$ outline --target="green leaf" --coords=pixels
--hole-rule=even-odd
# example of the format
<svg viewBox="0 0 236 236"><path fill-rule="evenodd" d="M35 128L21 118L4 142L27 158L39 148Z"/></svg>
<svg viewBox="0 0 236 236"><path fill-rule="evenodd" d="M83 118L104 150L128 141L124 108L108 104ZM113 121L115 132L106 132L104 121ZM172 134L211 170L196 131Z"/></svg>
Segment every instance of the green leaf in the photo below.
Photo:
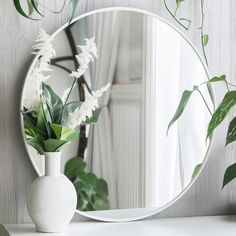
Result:
<svg viewBox="0 0 236 236"><path fill-rule="evenodd" d="M39 19L35 19L28 16L24 11L21 6L20 0L13 0L14 4L15 7L19 14L26 18L33 20L37 20Z"/></svg>
<svg viewBox="0 0 236 236"><path fill-rule="evenodd" d="M182 2L184 2L184 0L176 0L177 9L179 7Z"/></svg>
<svg viewBox="0 0 236 236"><path fill-rule="evenodd" d="M168 134L169 128L175 123L182 114L188 102L193 91L187 90L186 89L183 93L177 109L173 117L168 125L167 132L167 136Z"/></svg>
<svg viewBox="0 0 236 236"><path fill-rule="evenodd" d="M31 116L31 114L27 112L22 112L24 123L24 128L27 129L33 130L35 134L37 134L45 137L48 134L43 131L45 130L41 130L41 129L37 127L37 119L35 117Z"/></svg>
<svg viewBox="0 0 236 236"><path fill-rule="evenodd" d="M236 178L236 163L232 165L227 168L224 175L223 184L222 189L230 182L235 178Z"/></svg>
<svg viewBox="0 0 236 236"><path fill-rule="evenodd" d="M66 143L68 142L64 140L52 139L46 139L48 140L44 140L45 151L48 152L55 152L60 151L60 148Z"/></svg>
<svg viewBox="0 0 236 236"><path fill-rule="evenodd" d="M24 130L25 134L31 137L35 137L39 135L32 129L30 128L24 128Z"/></svg>
<svg viewBox="0 0 236 236"><path fill-rule="evenodd" d="M102 108L99 108L94 111L93 112L92 117L91 117L85 120L87 121L83 122L83 123L87 125L92 124L97 122L100 114L102 110Z"/></svg>
<svg viewBox="0 0 236 236"><path fill-rule="evenodd" d="M36 11L37 13L43 17L44 16L38 9L38 1L32 0L31 1L31 3L33 7Z"/></svg>
<svg viewBox="0 0 236 236"><path fill-rule="evenodd" d="M28 8L28 16L32 15L32 14L34 10L34 8L31 2L31 0L27 0Z"/></svg>
<svg viewBox="0 0 236 236"><path fill-rule="evenodd" d="M226 140L226 146L231 143L235 141L236 141L236 116L230 123L228 129Z"/></svg>
<svg viewBox="0 0 236 236"><path fill-rule="evenodd" d="M202 163L199 164L195 167L192 175L192 179L194 179L200 170L202 166Z"/></svg>
<svg viewBox="0 0 236 236"><path fill-rule="evenodd" d="M77 108L79 109L81 105L81 102L77 101L75 101L73 102L67 103L64 107L64 109L62 115L62 119L61 123L63 124L67 122L68 118L70 113L74 112Z"/></svg>
<svg viewBox="0 0 236 236"><path fill-rule="evenodd" d="M91 188L94 188L96 186L97 182L97 178L95 174L91 173L80 172L79 175L80 180L84 183Z"/></svg>
<svg viewBox="0 0 236 236"><path fill-rule="evenodd" d="M225 81L224 82L226 81L226 76L224 75L220 75L222 76L216 76L210 79L208 82L212 83L213 82Z"/></svg>
<svg viewBox="0 0 236 236"><path fill-rule="evenodd" d="M38 129L40 129L43 133L48 134L47 136L45 135L46 138L49 137L51 132L49 126L48 121L46 119L43 106L42 104L39 109L39 111L37 115L37 125L36 125Z"/></svg>
<svg viewBox="0 0 236 236"><path fill-rule="evenodd" d="M61 116L62 108L63 108L63 104L61 100L52 89L50 86L43 83L42 85L43 91L43 95L45 99L46 104L50 114L52 121L52 123L59 124Z"/></svg>
<svg viewBox="0 0 236 236"><path fill-rule="evenodd" d="M40 155L43 155L44 153L44 140L42 136L38 136L31 138L27 140L27 144L31 145L33 147L37 150Z"/></svg>
<svg viewBox="0 0 236 236"><path fill-rule="evenodd" d="M213 132L218 125L223 121L228 113L231 109L236 103L236 91L229 91L231 92L227 92L222 101L212 116L208 126L207 137L208 138L212 136Z"/></svg>
<svg viewBox="0 0 236 236"><path fill-rule="evenodd" d="M101 196L97 194L96 194L94 195L93 196L93 206L95 209L96 210L105 210L109 209L109 203L108 199Z"/></svg>
<svg viewBox="0 0 236 236"><path fill-rule="evenodd" d="M63 125L54 124L50 124L50 126L52 129L58 140L64 140L68 142L72 140L79 135L79 131L71 129L72 128L61 126Z"/></svg>
<svg viewBox="0 0 236 236"><path fill-rule="evenodd" d="M107 197L108 195L108 187L107 183L103 178L102 180L101 178L97 180L97 183L95 187L95 191L99 194L104 197Z"/></svg>
<svg viewBox="0 0 236 236"><path fill-rule="evenodd" d="M74 18L77 7L79 0L71 0L70 3L72 7L72 11L71 16L69 21L69 25L73 19Z"/></svg>
<svg viewBox="0 0 236 236"><path fill-rule="evenodd" d="M81 181L77 181L79 182L74 183L75 188L77 192L85 192L90 191L90 188L85 184Z"/></svg>
<svg viewBox="0 0 236 236"><path fill-rule="evenodd" d="M202 36L203 38L202 37L203 45L205 48L208 43L209 39L209 38L208 34L205 34Z"/></svg>
<svg viewBox="0 0 236 236"><path fill-rule="evenodd" d="M64 173L70 180L75 179L79 176L80 173L85 171L86 165L86 164L81 157L75 157L73 158L68 161L67 162L65 166Z"/></svg>

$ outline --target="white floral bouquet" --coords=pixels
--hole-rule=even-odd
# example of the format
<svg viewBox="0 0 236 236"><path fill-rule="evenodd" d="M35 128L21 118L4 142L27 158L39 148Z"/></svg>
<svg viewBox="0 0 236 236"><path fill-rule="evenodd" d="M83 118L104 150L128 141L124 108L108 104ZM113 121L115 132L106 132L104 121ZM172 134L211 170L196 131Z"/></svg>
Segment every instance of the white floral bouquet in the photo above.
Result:
<svg viewBox="0 0 236 236"><path fill-rule="evenodd" d="M97 91L92 91L86 86L84 86L85 96L85 100L68 102L70 95L77 83L76 83L86 71L90 62L93 62L97 57L97 49L94 37L90 39L85 39L85 45L79 45L81 53L75 57L79 65L76 71L73 71L69 76L74 78L74 81L71 86L65 90L62 96L58 96L50 86L46 82L49 77L47 74L51 70L50 65L50 61L55 55L55 51L52 44L53 38L46 34L45 30L41 30L36 40L36 44L33 46L34 52L38 58L38 62L30 75L30 89L26 91L22 113L24 122L24 129L28 144L32 146L42 155L46 152L58 152L64 144L70 142L79 135L79 127L82 125L86 125L94 123L98 120L101 109L98 104L98 98L109 88L110 84L108 84Z"/></svg>

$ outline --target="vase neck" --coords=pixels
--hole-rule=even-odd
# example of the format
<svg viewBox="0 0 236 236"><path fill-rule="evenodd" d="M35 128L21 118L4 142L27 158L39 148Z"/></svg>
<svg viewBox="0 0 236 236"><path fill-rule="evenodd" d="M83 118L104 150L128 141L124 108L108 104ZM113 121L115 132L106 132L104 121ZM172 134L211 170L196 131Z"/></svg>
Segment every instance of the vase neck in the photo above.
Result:
<svg viewBox="0 0 236 236"><path fill-rule="evenodd" d="M60 171L61 154L61 152L45 152L45 176L59 176L61 174Z"/></svg>

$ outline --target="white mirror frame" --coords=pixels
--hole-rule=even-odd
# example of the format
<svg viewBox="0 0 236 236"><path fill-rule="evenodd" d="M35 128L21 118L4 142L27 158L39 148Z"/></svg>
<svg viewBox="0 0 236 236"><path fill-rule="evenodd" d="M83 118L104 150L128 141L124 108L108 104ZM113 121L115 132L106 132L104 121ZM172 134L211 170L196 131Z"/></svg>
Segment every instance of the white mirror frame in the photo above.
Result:
<svg viewBox="0 0 236 236"><path fill-rule="evenodd" d="M96 216L92 216L87 212L83 212L76 209L76 213L91 219L108 222L123 222L134 221L146 218L154 215L163 211L172 205L180 199L191 187L195 182L201 173L205 165L212 147L212 143L214 139L214 133L210 142L207 149L206 154L203 160L203 164L200 170L193 180L189 183L183 191L175 197L172 201L161 207L151 211L145 212L140 216L133 216L132 213L130 214L127 213L129 209L120 209L120 214L122 217L120 218L108 218L104 216L102 217ZM194 45L193 45L185 35L173 25L162 18L151 12L134 8L124 7L110 7L108 8L104 8L97 10L91 11L87 13L81 15L73 19L72 23L79 20L83 18L97 13L106 12L114 10L130 11L145 14L153 17L161 21L174 30L183 37L183 38L191 47L195 52L202 64L206 73L208 79L210 79L209 73L206 65L204 61ZM29 68L23 84L21 97L22 99L23 94L23 88L25 84L26 78L28 77L29 73L36 63L39 58L35 57ZM63 30L67 27L69 23L66 23L52 34L54 38ZM36 172L39 176L43 175L32 158L29 156L32 164ZM23 139L26 147L26 144L24 136L24 130L23 125L21 125ZM129 216L123 218L122 211ZM23 123L23 119L20 113L21 124ZM213 100L215 96L213 88ZM106 212L110 211L112 216L112 210L107 210ZM22 107L22 100L21 101L20 108ZM115 214L115 217L119 214Z"/></svg>

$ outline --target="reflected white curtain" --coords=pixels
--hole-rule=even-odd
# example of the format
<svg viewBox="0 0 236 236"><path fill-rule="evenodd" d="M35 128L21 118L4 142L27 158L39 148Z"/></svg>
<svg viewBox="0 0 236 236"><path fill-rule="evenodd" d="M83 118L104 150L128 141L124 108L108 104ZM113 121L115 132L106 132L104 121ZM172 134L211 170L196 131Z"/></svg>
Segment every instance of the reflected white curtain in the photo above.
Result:
<svg viewBox="0 0 236 236"><path fill-rule="evenodd" d="M165 60L178 61L173 57L179 54L179 49L178 40L175 40L175 45L171 44L168 44L168 38L164 40L163 35L166 36L165 28L163 28L159 21L155 21L150 17L146 17L144 23L145 34L144 45L143 86L143 96L144 122L143 124L145 136L144 143L144 154L146 158L146 172L145 197L146 207L152 207L161 206L172 199L173 194L179 192L181 188L180 163L179 157L175 154L178 153L177 134L176 132L171 141L163 139L163 134L165 134L166 122L168 118L168 109L164 108L168 106L169 96L176 97L176 91L178 91L179 82L177 77L175 84L170 85L165 78L179 75L179 64L176 64L170 69L168 64L163 63ZM163 53L163 43L165 43L173 50L171 55ZM163 92L168 88L169 92Z"/></svg>
<svg viewBox="0 0 236 236"><path fill-rule="evenodd" d="M87 160L89 171L91 171L100 177L105 179L108 184L110 207L114 209L117 207L116 180L116 173L114 167L114 155L112 138L111 121L108 106L111 88L100 100L99 104L106 107L101 112L98 122L94 126L90 127L89 134ZM90 37L95 36L95 41L98 48L98 58L92 66L91 73L91 85L93 90L97 90L108 83L112 84L114 77L116 61L117 57L119 29L117 18L117 12L108 12L105 14L96 14L90 17L88 21L88 33Z"/></svg>
<svg viewBox="0 0 236 236"><path fill-rule="evenodd" d="M207 115L203 112L199 114L203 109L203 105L199 97L195 97L191 98L191 104L177 123L171 127L168 138L166 135L167 126L177 107L183 91L186 89L192 89L194 84L200 84L206 76L201 63L192 49L180 35L165 24L151 17L147 17L144 27L146 34L144 46L144 76L143 85L144 89L143 93L144 101L144 129L146 133L144 141L145 143L146 168L146 206L161 206L171 200L183 190L191 180L192 173L196 165L201 162L204 157L206 148L205 141L205 133L207 121Z"/></svg>

